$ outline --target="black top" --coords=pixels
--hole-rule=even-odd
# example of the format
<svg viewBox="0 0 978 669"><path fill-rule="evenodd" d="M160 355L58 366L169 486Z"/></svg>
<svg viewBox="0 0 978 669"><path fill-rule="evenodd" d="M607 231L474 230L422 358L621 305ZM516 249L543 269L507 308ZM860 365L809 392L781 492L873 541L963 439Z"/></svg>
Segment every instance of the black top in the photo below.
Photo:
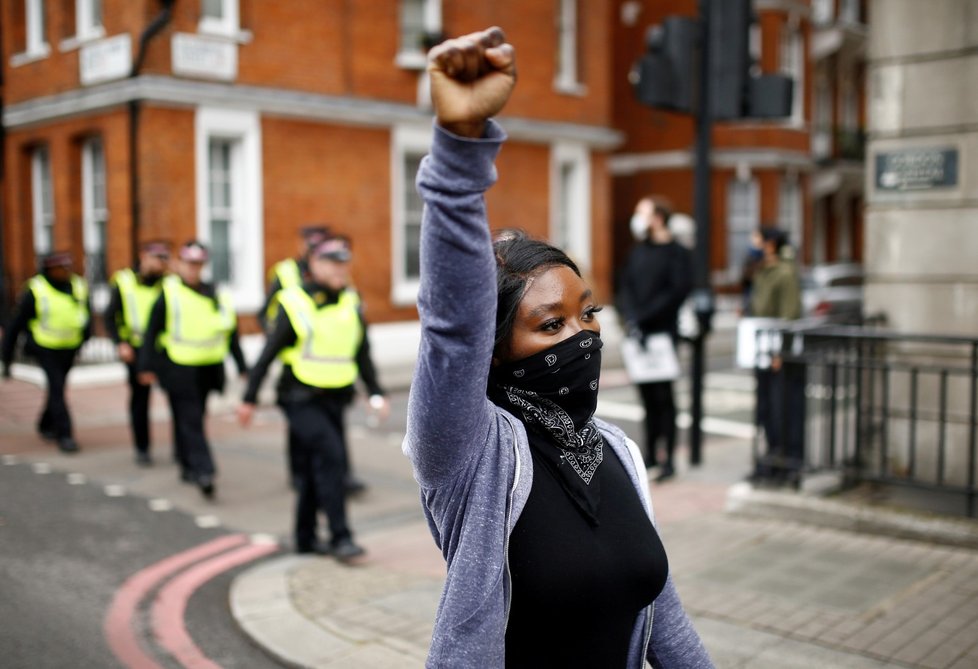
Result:
<svg viewBox="0 0 978 669"><path fill-rule="evenodd" d="M120 289L118 285L114 285L111 292L109 303L103 316L104 324L107 333L115 344L119 344L122 340L120 333L120 327L124 325L123 307L121 293ZM137 280L141 285L152 287L159 285L163 278L162 276L146 277L140 274L135 267L134 270Z"/></svg>
<svg viewBox="0 0 978 669"><path fill-rule="evenodd" d="M274 329L269 334L264 348L249 377L248 385L243 398L244 403L256 403L259 389L269 367L281 351L294 345L297 341L297 335L285 310L280 309L274 325ZM343 394L352 399L353 387L330 389L316 388L303 383L295 377L289 365L284 365L277 387L279 402L302 401L314 395L331 394ZM383 395L371 357L366 321L360 311L361 326L364 334L355 358L360 376L371 395ZM320 308L338 303L340 292L332 291L311 282L306 282L302 287Z"/></svg>
<svg viewBox="0 0 978 669"><path fill-rule="evenodd" d="M644 333L667 332L675 336L678 328L677 324L679 309L691 291L693 280L692 256L688 249L673 241L661 245L647 240L634 246L619 276L616 300L619 312L626 323L635 325Z"/></svg>
<svg viewBox="0 0 978 669"><path fill-rule="evenodd" d="M28 323L37 316L34 294L29 288L23 291L15 308L14 314L4 334L0 360L8 369L14 357L17 340L22 332L28 331L26 351L29 354L35 353L39 347L30 335L28 328ZM55 289L69 295L73 295L71 281L58 282L46 277L51 286ZM92 328L91 317L83 330L83 341L87 340L92 334ZM90 301L87 305L89 316L92 312Z"/></svg>
<svg viewBox="0 0 978 669"><path fill-rule="evenodd" d="M162 349L157 347L157 339L166 327L167 311L165 294L161 294L152 307L144 339L144 344L139 350L137 360L137 368L139 372L150 371L156 372L162 386L168 390L188 389L191 385L201 391L216 390L223 390L225 379L223 361L212 365L192 366L180 365L171 361ZM239 340L237 327L230 335L230 352L241 375L247 373L247 368ZM202 283L195 287L189 287L202 295L217 301L216 290L212 284Z"/></svg>
<svg viewBox="0 0 978 669"><path fill-rule="evenodd" d="M590 524L576 508L541 455L531 446L534 476L530 495L510 538L508 557L513 593L506 635L506 667L592 667L596 669L626 666L629 642L638 614L658 596L667 581L668 565L664 548L621 462L609 447L604 447L605 458L598 470L602 493L597 526Z"/></svg>

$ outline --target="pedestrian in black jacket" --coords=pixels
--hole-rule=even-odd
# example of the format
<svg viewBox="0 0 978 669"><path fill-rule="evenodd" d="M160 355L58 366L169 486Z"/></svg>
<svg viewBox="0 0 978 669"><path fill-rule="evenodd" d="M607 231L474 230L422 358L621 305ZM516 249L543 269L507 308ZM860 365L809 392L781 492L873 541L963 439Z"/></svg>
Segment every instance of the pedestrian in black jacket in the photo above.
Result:
<svg viewBox="0 0 978 669"><path fill-rule="evenodd" d="M669 202L660 196L648 196L637 203L630 227L637 241L618 277L617 307L628 332L645 340L648 335L666 333L672 338L674 347L678 337L678 316L680 308L692 289L692 261L690 252L674 240L668 226L672 210ZM645 410L646 462L650 467L658 463L657 445L660 439L665 439L665 456L657 481L667 480L674 475L674 453L676 441L676 412L671 379L638 384Z"/></svg>

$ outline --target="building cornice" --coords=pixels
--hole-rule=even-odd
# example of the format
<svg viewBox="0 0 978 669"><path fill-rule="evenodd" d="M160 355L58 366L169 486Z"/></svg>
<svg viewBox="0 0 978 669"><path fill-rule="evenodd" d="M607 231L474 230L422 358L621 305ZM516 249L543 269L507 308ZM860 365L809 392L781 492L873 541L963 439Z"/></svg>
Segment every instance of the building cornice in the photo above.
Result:
<svg viewBox="0 0 978 669"><path fill-rule="evenodd" d="M710 164L715 168L736 168L742 165L755 169L775 169L790 168L807 172L814 169L815 162L811 154L781 149L753 148L751 149L727 149L713 150ZM609 160L609 170L613 176L626 176L642 172L684 169L692 169L694 165L692 150L675 150L671 151L636 153L625 153L613 155Z"/></svg>
<svg viewBox="0 0 978 669"><path fill-rule="evenodd" d="M208 106L256 111L264 115L382 128L404 125L426 125L431 123L431 112L411 105L352 97L333 96L266 87L194 81L162 76L146 75L75 90L5 106L3 116L4 127L8 130L26 128L73 117L97 113L138 100L150 103L189 107ZM509 117L499 119L513 140L545 144L564 141L584 144L595 150L611 150L623 144L625 134L608 127Z"/></svg>

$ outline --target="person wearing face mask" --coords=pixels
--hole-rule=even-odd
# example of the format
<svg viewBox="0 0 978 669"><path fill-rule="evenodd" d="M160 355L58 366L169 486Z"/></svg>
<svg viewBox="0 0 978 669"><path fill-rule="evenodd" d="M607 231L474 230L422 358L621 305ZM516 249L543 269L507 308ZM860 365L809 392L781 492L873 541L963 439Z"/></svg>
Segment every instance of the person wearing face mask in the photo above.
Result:
<svg viewBox="0 0 978 669"><path fill-rule="evenodd" d="M368 389L370 410L384 417L389 411L389 403L379 383L371 357L366 323L358 294L349 287L351 252L349 239L331 234L309 251L309 279L303 285L282 290L277 298L281 308L264 348L252 370L238 413L240 423L247 427L252 421L260 386L273 360L281 355L285 363L277 388L278 402L288 418L290 443L295 455L297 497L294 530L296 552L328 554L345 563L364 555L364 549L354 542L345 507L344 476L347 470L344 413L353 398L355 381L360 377ZM326 544L318 540L317 515L320 510L326 517L331 538Z"/></svg>
<svg viewBox="0 0 978 669"><path fill-rule="evenodd" d="M138 261L135 267L121 269L114 274L110 281L112 288L110 299L103 318L107 333L115 344L118 356L127 366L130 391L129 412L136 464L144 467L152 465L150 450L149 404L151 385L144 384L139 381L136 362L149 319L150 311L161 293L162 281L167 269L169 260L169 243L154 240L145 242L140 247Z"/></svg>
<svg viewBox="0 0 978 669"><path fill-rule="evenodd" d="M145 385L153 384L158 373L161 386L166 390L172 412L175 446L181 481L196 484L207 499L214 497L216 468L205 429L207 395L212 391L222 392L225 384L224 360L230 352L241 375L247 372L238 337L237 318L229 293L202 280L203 269L209 258L207 247L196 241L189 241L180 248L174 274L163 279L161 293L151 309L143 344L137 356L138 380Z"/></svg>
<svg viewBox="0 0 978 669"><path fill-rule="evenodd" d="M484 194L496 179L494 160L506 136L492 118L504 108L516 82L515 52L498 27L444 42L429 52L428 69L436 118L430 154L421 163L416 185L426 205L421 229L419 311L423 333L410 394L404 452L411 461L430 531L447 564L447 576L433 631L427 667L646 667L712 667L710 660L684 611L668 573L667 557L653 522L644 464L636 445L618 428L595 418L602 350L597 300L572 260L561 250L516 231L490 236Z"/></svg>
<svg viewBox="0 0 978 669"><path fill-rule="evenodd" d="M741 311L741 316L753 316L751 304L753 288L755 278L764 265L764 255L761 229L752 231L748 248L743 261L741 275L741 292L742 296Z"/></svg>
<svg viewBox="0 0 978 669"><path fill-rule="evenodd" d="M636 242L619 274L616 297L618 310L629 332L634 332L641 341L654 334L666 334L672 339L674 348L678 340L678 321L680 309L691 291L693 283L691 252L674 240L668 226L672 208L665 198L657 195L643 198L637 203L630 226ZM651 467L658 464L657 446L661 439L665 441L665 457L656 480L662 482L674 476L674 454L677 437L675 404L671 379L637 384L645 410L646 463Z"/></svg>
<svg viewBox="0 0 978 669"><path fill-rule="evenodd" d="M28 336L24 352L35 358L45 374L47 385L46 401L36 429L43 439L56 442L60 451L67 454L75 453L80 449L74 438L72 421L65 397L66 379L80 347L91 335L91 311L87 281L72 272L73 261L69 251L59 251L46 254L40 261L41 272L29 280L4 336L1 355L4 378L9 378L17 340L25 330Z"/></svg>

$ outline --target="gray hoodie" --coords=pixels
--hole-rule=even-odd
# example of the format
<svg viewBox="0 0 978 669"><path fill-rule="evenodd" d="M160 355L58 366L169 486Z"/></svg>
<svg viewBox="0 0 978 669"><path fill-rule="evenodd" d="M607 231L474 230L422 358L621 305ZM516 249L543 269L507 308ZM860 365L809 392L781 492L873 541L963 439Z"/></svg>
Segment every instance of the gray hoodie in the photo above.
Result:
<svg viewBox="0 0 978 669"><path fill-rule="evenodd" d="M493 162L506 135L491 121L483 140L462 139L436 127L431 152L423 161L416 183L425 205L421 236L421 281L418 304L423 333L410 396L404 451L412 461L429 527L447 563L447 576L436 618L427 667L484 668L505 666L505 632L512 590L507 560L509 538L530 493L533 472L526 432L520 420L488 401L486 391L495 331L496 272L483 195L497 178ZM628 668L643 667L643 655L655 667L713 667L710 659L685 614L670 577L660 597L637 617L630 646ZM623 464L651 516L645 472L637 447L616 427L597 420L607 443Z"/></svg>

